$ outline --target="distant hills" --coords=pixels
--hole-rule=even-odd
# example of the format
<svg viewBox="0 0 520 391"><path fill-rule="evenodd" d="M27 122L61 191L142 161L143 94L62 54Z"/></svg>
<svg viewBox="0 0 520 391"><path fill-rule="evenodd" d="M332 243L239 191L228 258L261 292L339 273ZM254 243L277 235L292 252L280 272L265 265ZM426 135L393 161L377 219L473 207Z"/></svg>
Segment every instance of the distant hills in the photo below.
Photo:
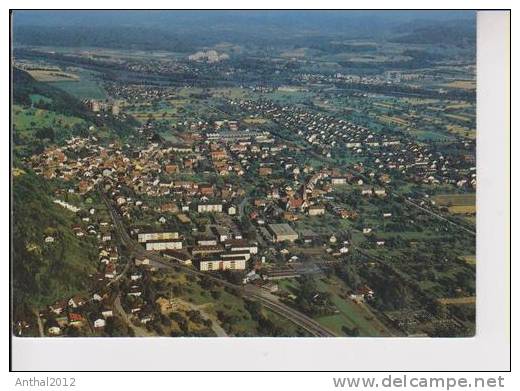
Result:
<svg viewBox="0 0 520 391"><path fill-rule="evenodd" d="M323 42L329 42L331 38L340 39L373 38L378 39L396 39L404 43L412 43L414 35L416 43L452 43L452 39L446 39L447 34L458 42L462 39L473 40L475 33L475 12L469 11L268 11L126 11L15 11L13 18L13 36L15 44L43 46L84 47L94 47L165 50L180 52L186 52L225 41L239 44L286 45L295 40L302 42L308 38L322 38ZM439 33L437 28L452 24L444 33Z"/></svg>
<svg viewBox="0 0 520 391"><path fill-rule="evenodd" d="M429 22L421 23L409 23L395 30L399 34L391 39L392 42L407 44L437 44L461 46L476 46L476 24L466 20L452 20L435 23Z"/></svg>

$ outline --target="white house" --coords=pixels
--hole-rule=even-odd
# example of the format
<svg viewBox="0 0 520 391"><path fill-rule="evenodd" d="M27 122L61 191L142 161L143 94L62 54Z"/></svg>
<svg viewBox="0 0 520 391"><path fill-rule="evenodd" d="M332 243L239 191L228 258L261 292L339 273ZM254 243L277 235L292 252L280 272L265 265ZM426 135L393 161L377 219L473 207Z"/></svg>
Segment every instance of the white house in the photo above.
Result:
<svg viewBox="0 0 520 391"><path fill-rule="evenodd" d="M52 326L48 328L48 334L51 335L60 335L61 333L61 331L60 327L56 326Z"/></svg>
<svg viewBox="0 0 520 391"><path fill-rule="evenodd" d="M101 328L105 327L106 323L105 319L99 318L93 322L94 324L94 328Z"/></svg>
<svg viewBox="0 0 520 391"><path fill-rule="evenodd" d="M101 313L102 315L105 319L113 316L113 311L109 309L105 310L104 309Z"/></svg>

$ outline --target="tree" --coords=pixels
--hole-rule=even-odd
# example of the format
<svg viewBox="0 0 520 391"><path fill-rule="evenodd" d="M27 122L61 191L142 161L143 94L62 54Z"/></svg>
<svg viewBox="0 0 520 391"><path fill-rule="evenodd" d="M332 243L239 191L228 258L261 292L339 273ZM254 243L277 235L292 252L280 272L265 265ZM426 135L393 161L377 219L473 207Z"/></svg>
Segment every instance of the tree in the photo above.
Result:
<svg viewBox="0 0 520 391"><path fill-rule="evenodd" d="M109 317L106 322L105 331L109 336L116 337L126 336L129 334L128 331L128 327L125 323L120 317L116 316Z"/></svg>
<svg viewBox="0 0 520 391"><path fill-rule="evenodd" d="M40 128L35 132L35 136L40 139L49 139L52 143L55 139L55 133L54 129L49 127L44 127L46 128Z"/></svg>
<svg viewBox="0 0 520 391"><path fill-rule="evenodd" d="M360 332L358 327L356 326L355 325L352 329L344 325L343 327L342 325L342 330L346 335L350 336L355 337L359 336Z"/></svg>

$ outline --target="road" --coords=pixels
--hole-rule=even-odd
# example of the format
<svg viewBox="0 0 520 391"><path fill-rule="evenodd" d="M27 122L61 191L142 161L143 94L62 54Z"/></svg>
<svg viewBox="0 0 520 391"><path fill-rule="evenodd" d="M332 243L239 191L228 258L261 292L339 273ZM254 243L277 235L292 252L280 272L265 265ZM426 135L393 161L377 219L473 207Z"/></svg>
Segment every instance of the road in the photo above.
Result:
<svg viewBox="0 0 520 391"><path fill-rule="evenodd" d="M128 257L128 260L125 266L121 272L113 279L107 283L107 287L118 281L125 275L128 270L130 266L132 261L131 257ZM119 254L121 254L121 251L119 251Z"/></svg>
<svg viewBox="0 0 520 391"><path fill-rule="evenodd" d="M239 204L238 208L239 210L239 218L243 218L245 213L245 207L249 200L249 197L247 196L245 196Z"/></svg>
<svg viewBox="0 0 520 391"><path fill-rule="evenodd" d="M433 211L423 207L413 202L404 196L393 191L389 188L385 186L380 186L385 188L386 192L400 200L402 200L408 205L427 213L436 218L443 221L448 223L475 236L476 236L476 232L458 223L453 221L442 215ZM338 167L344 169L352 174L356 175L363 179L367 184L371 184L372 182L371 178L368 177L351 168L346 165L342 165ZM325 157L308 148L307 151L311 154L316 158L330 164L335 164L334 160Z"/></svg>
<svg viewBox="0 0 520 391"><path fill-rule="evenodd" d="M213 280L221 285L236 289L244 296L250 299L259 301L267 308L297 325L314 336L321 337L333 337L338 335L321 325L313 319L298 311L284 304L279 302L277 297L269 294L260 288L250 285L245 287L234 284L210 274L201 272L189 267L178 264L173 264L155 252L145 250L130 237L118 213L103 192L100 192L101 196L106 204L114 224L115 229L120 239L134 255L146 257L158 268L173 270L177 268L185 272Z"/></svg>
<svg viewBox="0 0 520 391"><path fill-rule="evenodd" d="M336 167L344 169L349 172L362 178L367 184L372 184L372 179L364 175L345 164L339 165L332 159L319 154L310 147L300 147L291 140L285 137L275 130L270 130L270 133L286 141L301 150L310 154L317 159ZM463 225L448 218L440 214L416 204L400 194L396 193L386 186L380 186L384 187L388 194L405 201L408 205L425 212L432 216L450 224L476 237L476 232Z"/></svg>
<svg viewBox="0 0 520 391"><path fill-rule="evenodd" d="M40 336L40 337L44 337L46 336L44 330L43 323L42 321L38 310L34 310L34 313L36 317L37 321L38 328Z"/></svg>

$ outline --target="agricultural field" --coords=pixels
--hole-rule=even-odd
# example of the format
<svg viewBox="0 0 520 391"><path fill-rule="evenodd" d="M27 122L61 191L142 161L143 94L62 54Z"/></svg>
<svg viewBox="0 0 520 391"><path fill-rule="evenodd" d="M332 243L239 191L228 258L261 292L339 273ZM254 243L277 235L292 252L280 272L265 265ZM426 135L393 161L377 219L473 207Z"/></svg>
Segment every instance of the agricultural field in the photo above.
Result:
<svg viewBox="0 0 520 391"><path fill-rule="evenodd" d="M453 134L471 139L476 139L476 130L465 127L458 125L454 125L450 124L446 126L446 127L448 131L449 132Z"/></svg>
<svg viewBox="0 0 520 391"><path fill-rule="evenodd" d="M265 97L271 100L280 104L307 104L312 101L314 96L312 93L295 89L287 89L281 88L276 91L269 93L265 94Z"/></svg>
<svg viewBox="0 0 520 391"><path fill-rule="evenodd" d="M471 214L476 212L476 206L474 205L454 205L449 207L448 208L448 209L451 213L456 214Z"/></svg>
<svg viewBox="0 0 520 391"><path fill-rule="evenodd" d="M441 194L433 197L433 199L438 205L445 206L474 206L476 201L476 194Z"/></svg>
<svg viewBox="0 0 520 391"><path fill-rule="evenodd" d="M460 215L467 221L475 225L476 201L475 194L445 194L443 195L437 195L432 198L435 203L439 206L444 207L452 214L456 215Z"/></svg>
<svg viewBox="0 0 520 391"><path fill-rule="evenodd" d="M458 103L451 103L446 105L446 109L450 110L451 109L468 109L473 107L473 104L472 104L468 102L460 102Z"/></svg>
<svg viewBox="0 0 520 391"><path fill-rule="evenodd" d="M379 116L378 119L384 123L395 124L406 127L410 126L410 123L407 121L403 119L398 117L394 117L383 115L381 116Z"/></svg>
<svg viewBox="0 0 520 391"><path fill-rule="evenodd" d="M28 70L28 72L35 80L43 82L50 82L71 81L79 81L79 76L75 74L58 70Z"/></svg>
<svg viewBox="0 0 520 391"><path fill-rule="evenodd" d="M459 89L468 90L474 90L476 87L476 82L473 80L456 80L458 81L453 81L449 83L444 84L445 87L455 88Z"/></svg>
<svg viewBox="0 0 520 391"><path fill-rule="evenodd" d="M241 88L236 87L234 88L214 88L210 89L210 93L215 97L224 97L232 99L242 98L246 97L249 94L247 89Z"/></svg>
<svg viewBox="0 0 520 391"><path fill-rule="evenodd" d="M452 119L459 121L465 122L469 122L473 119L466 116L453 114L445 114L445 117L449 117L447 118Z"/></svg>
<svg viewBox="0 0 520 391"><path fill-rule="evenodd" d="M126 111L139 121L144 123L150 120L163 121L174 122L178 119L178 114L177 110L171 107L168 107L164 104L157 110L151 107L151 105L141 105L136 107L128 108Z"/></svg>
<svg viewBox="0 0 520 391"><path fill-rule="evenodd" d="M407 132L419 141L453 141L459 137L471 139L476 138L475 127L475 117L474 104L464 101L444 101L437 99L414 98L408 97L404 98L381 95L371 95L367 97L350 96L343 99L330 99L326 105L323 100L315 101L315 105L322 109L335 113L345 113L347 119L353 119L377 131L396 130Z"/></svg>
<svg viewBox="0 0 520 391"><path fill-rule="evenodd" d="M476 297L472 296L471 297L467 297L449 298L444 298L438 299L439 303L446 305L461 305L466 304L475 305L476 303Z"/></svg>
<svg viewBox="0 0 520 391"><path fill-rule="evenodd" d="M106 93L101 84L96 78L96 74L94 72L78 69L77 74L77 78L72 80L61 80L53 81L52 85L59 88L81 100L86 99L93 99L102 100L107 98Z"/></svg>

